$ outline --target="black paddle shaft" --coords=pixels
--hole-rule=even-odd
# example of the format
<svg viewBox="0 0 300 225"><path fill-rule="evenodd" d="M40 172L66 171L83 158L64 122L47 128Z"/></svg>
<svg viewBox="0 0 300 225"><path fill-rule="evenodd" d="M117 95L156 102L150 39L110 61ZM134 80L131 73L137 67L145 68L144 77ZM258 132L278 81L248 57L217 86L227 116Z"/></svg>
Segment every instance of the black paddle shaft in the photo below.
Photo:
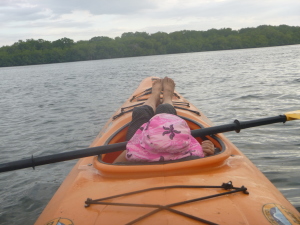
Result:
<svg viewBox="0 0 300 225"><path fill-rule="evenodd" d="M28 159L26 159L0 164L0 172L4 172L21 169L30 167L34 168L36 166L54 163L64 161L76 159L95 155L124 150L126 147L126 143L128 142L122 142L120 143L116 143L116 144L100 146L84 149L76 150L69 152L65 152L46 156L42 156L34 158L32 157Z"/></svg>
<svg viewBox="0 0 300 225"><path fill-rule="evenodd" d="M279 116L271 117L241 122L237 120L236 120L231 124L222 125L218 126L210 127L201 129L193 130L191 132L193 137L204 137L204 136L227 132L231 131L235 131L239 133L241 129L245 129L247 128L259 126L276 123L282 122L286 122L287 119L285 115L281 115Z"/></svg>
<svg viewBox="0 0 300 225"><path fill-rule="evenodd" d="M36 166L48 164L75 159L102 154L124 150L126 149L127 142L118 143L109 145L100 146L84 149L77 150L69 152L65 152L46 156L40 156L40 157L25 159L7 163L0 164L0 172L4 172L26 168L30 167L34 168ZM242 129L270 124L281 122L286 122L287 119L285 115L273 117L242 122L235 120L234 123L212 127L204 128L190 131L194 137L202 137L219 133L222 133L230 131L234 131L238 132Z"/></svg>

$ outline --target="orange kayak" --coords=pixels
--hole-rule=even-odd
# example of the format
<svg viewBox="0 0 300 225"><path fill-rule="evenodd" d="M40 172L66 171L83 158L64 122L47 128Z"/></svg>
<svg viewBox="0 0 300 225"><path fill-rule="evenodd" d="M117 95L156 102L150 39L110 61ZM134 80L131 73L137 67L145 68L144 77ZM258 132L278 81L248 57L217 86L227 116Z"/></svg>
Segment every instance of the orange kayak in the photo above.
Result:
<svg viewBox="0 0 300 225"><path fill-rule="evenodd" d="M57 225L62 224L86 225L96 224L110 225L129 224L154 225L210 224L239 225L243 224L260 225L268 224L279 225L300 225L300 214L293 206L279 191L252 163L247 157L222 134L206 136L216 147L216 154L208 157L195 159L187 157L185 160L153 163L137 163L129 162L112 164L121 151L102 155L83 158L79 160L46 207L35 224L40 225ZM128 125L131 120L131 112L133 108L142 104L150 96L153 77L149 77L142 81L140 85L125 103L115 113L109 120L91 145L91 147L111 144L125 141ZM173 102L179 116L186 120L191 130L212 127L212 122L192 104L182 97L179 93L175 92ZM202 138L196 138L201 144Z"/></svg>

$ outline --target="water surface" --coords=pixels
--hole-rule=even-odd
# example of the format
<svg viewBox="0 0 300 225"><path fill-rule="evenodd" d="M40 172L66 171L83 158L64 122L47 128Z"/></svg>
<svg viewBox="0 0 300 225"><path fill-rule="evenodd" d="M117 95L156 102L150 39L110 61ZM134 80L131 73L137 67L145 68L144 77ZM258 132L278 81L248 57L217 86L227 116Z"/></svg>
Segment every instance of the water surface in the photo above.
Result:
<svg viewBox="0 0 300 225"><path fill-rule="evenodd" d="M140 57L43 65L5 68L0 68L0 163L36 156L46 155L88 147L109 118L131 94L146 76L168 76L174 79L177 85L176 89L195 105L217 125L228 123L235 119L246 120L279 115L286 112L300 109L300 45L242 50L221 51ZM296 207L300 210L300 124L298 120L283 124L277 124L244 130L239 134L226 132L226 135L271 181L288 199ZM36 219L58 188L77 160L36 167L36 170L26 169L0 174L0 224L6 225L11 224L33 224Z"/></svg>

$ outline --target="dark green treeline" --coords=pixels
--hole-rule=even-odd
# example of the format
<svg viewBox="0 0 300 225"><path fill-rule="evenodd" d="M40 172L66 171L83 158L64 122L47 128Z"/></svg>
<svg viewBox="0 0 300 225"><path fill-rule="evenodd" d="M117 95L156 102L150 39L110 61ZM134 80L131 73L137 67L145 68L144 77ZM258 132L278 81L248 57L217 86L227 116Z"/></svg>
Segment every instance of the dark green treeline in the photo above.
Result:
<svg viewBox="0 0 300 225"><path fill-rule="evenodd" d="M71 39L67 38L63 38L52 42L41 39L36 40L28 38L25 42L20 40L11 46L5 46L0 48L0 67L54 63L115 58L152 55L180 53L220 50L238 49L287 45L300 44L300 27L289 26L285 25L275 26L263 25L255 28L245 28L238 30L233 30L229 28L219 29L211 29L207 31L200 31L186 30L169 33L159 32L153 34L149 34L145 32L125 33L120 37L112 38L102 36L94 37L88 41L81 41L75 42Z"/></svg>

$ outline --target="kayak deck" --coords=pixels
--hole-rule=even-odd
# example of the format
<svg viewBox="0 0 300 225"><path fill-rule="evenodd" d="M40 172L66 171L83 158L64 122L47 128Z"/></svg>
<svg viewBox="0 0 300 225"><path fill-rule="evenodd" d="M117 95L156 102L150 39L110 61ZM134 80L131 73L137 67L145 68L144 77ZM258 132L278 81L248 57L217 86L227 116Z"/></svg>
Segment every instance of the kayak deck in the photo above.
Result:
<svg viewBox="0 0 300 225"><path fill-rule="evenodd" d="M206 138L211 140L218 150L215 155L203 158L154 163L127 163L113 164L114 159L122 152L108 153L104 155L84 158L79 160L54 196L35 224L47 224L51 222L58 224L60 218L70 220L69 224L106 224L110 225L121 224L176 224L278 224L275 219L279 215L291 224L300 224L300 218L299 213L261 172L255 167L247 157L222 134L218 134L197 139L200 143ZM127 101L116 112L107 123L93 142L91 147L116 143L125 141L128 125L131 120L131 109L146 100L150 93L153 78L146 78ZM173 99L179 116L185 119L192 130L212 126L212 122L193 105L176 92Z"/></svg>

